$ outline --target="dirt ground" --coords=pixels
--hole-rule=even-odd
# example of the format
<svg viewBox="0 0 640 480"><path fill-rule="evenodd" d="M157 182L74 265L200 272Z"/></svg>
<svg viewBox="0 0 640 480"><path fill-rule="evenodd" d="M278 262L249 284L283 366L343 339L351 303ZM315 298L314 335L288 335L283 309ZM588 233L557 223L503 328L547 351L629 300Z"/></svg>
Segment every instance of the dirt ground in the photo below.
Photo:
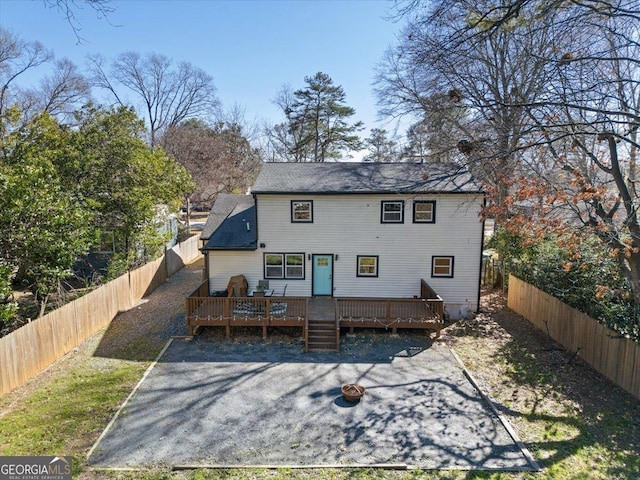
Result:
<svg viewBox="0 0 640 480"><path fill-rule="evenodd" d="M537 329L524 318L506 307L506 295L501 291L482 292L481 312L473 319L458 322L445 329L444 338L460 356L483 390L514 427L521 440L526 444L543 467L572 458L576 453L599 449L602 444L610 451L634 452L640 457L640 401L597 372L578 356L554 342L543 332ZM593 463L612 460L594 455Z"/></svg>

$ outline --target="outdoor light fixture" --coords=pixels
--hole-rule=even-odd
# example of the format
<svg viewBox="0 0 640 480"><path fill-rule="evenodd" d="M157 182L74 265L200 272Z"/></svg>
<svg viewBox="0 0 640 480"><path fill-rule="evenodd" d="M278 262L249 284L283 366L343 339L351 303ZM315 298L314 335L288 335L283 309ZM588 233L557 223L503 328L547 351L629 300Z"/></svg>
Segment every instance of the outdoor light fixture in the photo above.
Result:
<svg viewBox="0 0 640 480"><path fill-rule="evenodd" d="M336 253L334 257L336 261L338 261L339 255L337 254Z"/></svg>
<svg viewBox="0 0 640 480"><path fill-rule="evenodd" d="M311 254L307 254L307 259L310 260L311 260Z"/></svg>
<svg viewBox="0 0 640 480"><path fill-rule="evenodd" d="M259 248L266 248L266 244L263 242L261 242L259 246L261 247Z"/></svg>

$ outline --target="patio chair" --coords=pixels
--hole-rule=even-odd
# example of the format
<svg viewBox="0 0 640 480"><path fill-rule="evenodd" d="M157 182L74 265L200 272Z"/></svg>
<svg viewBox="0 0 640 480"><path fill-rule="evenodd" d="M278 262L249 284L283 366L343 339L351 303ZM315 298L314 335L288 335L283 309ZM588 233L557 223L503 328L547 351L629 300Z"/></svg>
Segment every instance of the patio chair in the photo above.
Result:
<svg viewBox="0 0 640 480"><path fill-rule="evenodd" d="M286 312L288 306L286 302L277 300L271 302L270 311L271 315L284 315ZM283 291L280 297L285 297L286 292L287 284L285 284Z"/></svg>

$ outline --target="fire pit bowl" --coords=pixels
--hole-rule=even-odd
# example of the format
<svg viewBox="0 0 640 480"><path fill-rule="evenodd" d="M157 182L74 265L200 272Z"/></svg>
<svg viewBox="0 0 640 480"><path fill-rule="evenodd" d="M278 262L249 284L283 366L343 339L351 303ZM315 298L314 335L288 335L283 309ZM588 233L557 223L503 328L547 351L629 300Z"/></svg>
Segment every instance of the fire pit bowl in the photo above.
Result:
<svg viewBox="0 0 640 480"><path fill-rule="evenodd" d="M365 392L365 388L360 385L356 384L344 384L341 388L342 395L344 399L350 402L357 402L361 399Z"/></svg>

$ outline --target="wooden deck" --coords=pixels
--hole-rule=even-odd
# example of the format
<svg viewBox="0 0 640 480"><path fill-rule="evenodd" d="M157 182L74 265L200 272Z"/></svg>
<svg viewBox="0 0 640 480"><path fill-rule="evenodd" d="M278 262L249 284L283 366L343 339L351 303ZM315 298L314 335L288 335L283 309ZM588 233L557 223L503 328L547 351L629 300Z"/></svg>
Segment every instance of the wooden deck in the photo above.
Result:
<svg viewBox="0 0 640 480"><path fill-rule="evenodd" d="M193 336L199 327L204 326L225 327L227 338L231 333L231 327L238 326L261 326L263 331L263 338L267 337L267 328L271 326L289 326L306 328L308 298L294 297L211 297L191 296L186 299L185 307L187 324L189 331L189 335Z"/></svg>
<svg viewBox="0 0 640 480"><path fill-rule="evenodd" d="M438 338L444 322L443 313L443 301L439 299L398 299L338 298L336 302L336 317L341 327L349 327L352 333L356 327L367 328L378 328L391 329L392 333L396 333L398 328L423 329L434 330Z"/></svg>
<svg viewBox="0 0 640 480"><path fill-rule="evenodd" d="M337 351L339 344L340 329L344 327L349 328L352 333L355 328L380 328L389 329L395 334L399 328L434 330L438 338L444 323L444 302L422 279L421 284L421 298L406 299L390 298L318 298L294 297L207 297L208 289L206 282L202 285L187 298L185 304L187 325L191 336L195 335L198 328L203 326L224 327L227 337L230 337L232 327L243 326L262 326L263 339L267 337L269 327L301 327L307 350L313 349L314 338L318 338L318 345L330 346ZM326 338L330 329L335 335L335 342ZM327 322L331 324L333 328L328 328Z"/></svg>

